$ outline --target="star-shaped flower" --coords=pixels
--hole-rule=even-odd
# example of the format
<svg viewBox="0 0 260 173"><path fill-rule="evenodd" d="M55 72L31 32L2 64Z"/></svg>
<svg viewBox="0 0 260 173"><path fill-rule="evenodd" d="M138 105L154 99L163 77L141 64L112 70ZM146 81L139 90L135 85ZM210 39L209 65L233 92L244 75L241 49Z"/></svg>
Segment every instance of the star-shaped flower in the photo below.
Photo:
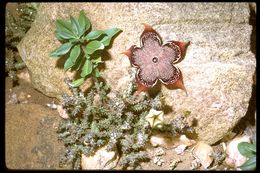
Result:
<svg viewBox="0 0 260 173"><path fill-rule="evenodd" d="M164 112L162 111L158 111L152 108L149 112L145 117L145 120L149 122L149 123L152 128L156 127L161 128L164 122Z"/></svg>
<svg viewBox="0 0 260 173"><path fill-rule="evenodd" d="M140 48L135 45L131 46L127 51L123 52L123 54L128 55L131 65L137 68L136 79L138 86L138 92L145 91L154 86L157 82L159 80L169 88L179 88L183 90L187 93L185 88L183 82L182 74L179 68L178 68L173 65L181 61L184 57L186 49L189 44L189 42L170 41L163 45L162 44L162 40L160 36L150 25L144 24L144 30L140 37L141 46Z"/></svg>

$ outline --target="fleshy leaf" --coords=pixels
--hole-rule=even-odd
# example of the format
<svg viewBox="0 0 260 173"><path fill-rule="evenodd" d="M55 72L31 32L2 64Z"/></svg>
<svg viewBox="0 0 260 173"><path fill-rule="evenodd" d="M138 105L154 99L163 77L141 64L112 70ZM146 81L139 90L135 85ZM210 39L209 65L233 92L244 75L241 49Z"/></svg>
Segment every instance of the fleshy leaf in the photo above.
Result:
<svg viewBox="0 0 260 173"><path fill-rule="evenodd" d="M102 62L102 60L101 56L98 57L92 60L93 62L93 63L97 64Z"/></svg>
<svg viewBox="0 0 260 173"><path fill-rule="evenodd" d="M108 35L104 37L101 41L104 45L105 46L109 46L112 38L113 37L118 33L121 31L123 31L117 28L111 28L113 29L108 29L103 31Z"/></svg>
<svg viewBox="0 0 260 173"><path fill-rule="evenodd" d="M79 36L80 30L80 28L79 24L77 20L75 20L75 18L71 16L70 18L72 26L72 29L74 30L72 30L75 35Z"/></svg>
<svg viewBox="0 0 260 173"><path fill-rule="evenodd" d="M100 77L100 73L98 69L99 68L95 68L94 73L95 77Z"/></svg>
<svg viewBox="0 0 260 173"><path fill-rule="evenodd" d="M81 51L80 46L81 45L77 45L73 47L70 53L70 57L69 57L73 63L75 63L80 54Z"/></svg>
<svg viewBox="0 0 260 173"><path fill-rule="evenodd" d="M250 157L244 164L239 167L241 170L255 170L256 168L256 156L252 156L254 157Z"/></svg>
<svg viewBox="0 0 260 173"><path fill-rule="evenodd" d="M86 16L83 10L81 10L80 13L78 21L80 26L80 34L81 36L84 32L90 28L90 21Z"/></svg>
<svg viewBox="0 0 260 173"><path fill-rule="evenodd" d="M112 28L110 29L104 30L105 33L111 38L119 32L121 31L123 31L117 28Z"/></svg>
<svg viewBox="0 0 260 173"><path fill-rule="evenodd" d="M64 64L64 70L66 71L71 68L74 64L74 63L71 58L70 56L69 59L68 57Z"/></svg>
<svg viewBox="0 0 260 173"><path fill-rule="evenodd" d="M59 31L55 31L55 35L59 40L59 38L64 39L71 39L76 37L72 34L67 32Z"/></svg>
<svg viewBox="0 0 260 173"><path fill-rule="evenodd" d="M100 41L102 42L104 46L109 46L110 42L111 42L111 38L112 37L106 36Z"/></svg>
<svg viewBox="0 0 260 173"><path fill-rule="evenodd" d="M61 20L58 19L56 22L56 25L57 31L60 31L68 33L75 36L73 33L72 29L71 24L69 21Z"/></svg>
<svg viewBox="0 0 260 173"><path fill-rule="evenodd" d="M88 59L86 59L84 66L83 65L82 71L80 75L82 77L84 77L88 75L92 72L93 68L93 66L92 62Z"/></svg>
<svg viewBox="0 0 260 173"><path fill-rule="evenodd" d="M99 41L95 40L90 42L86 45L86 53L88 54L92 54L96 51L99 50L104 49L104 47L103 43L102 43Z"/></svg>
<svg viewBox="0 0 260 173"><path fill-rule="evenodd" d="M256 145L248 143L249 142L242 142L237 145L239 146L237 146L240 153L241 154L244 156L249 158L250 157L254 156L256 152Z"/></svg>
<svg viewBox="0 0 260 173"><path fill-rule="evenodd" d="M101 30L95 30L97 31L93 31L87 34L85 38L85 39L89 40L93 40L98 38L99 37L103 34L106 34Z"/></svg>
<svg viewBox="0 0 260 173"><path fill-rule="evenodd" d="M72 71L76 70L77 71L82 67L83 63L85 60L85 58L77 58L77 59L74 65L71 69Z"/></svg>
<svg viewBox="0 0 260 173"><path fill-rule="evenodd" d="M58 48L51 52L50 55L52 57L58 57L62 55L64 55L69 52L70 48L71 50L72 44L70 42L66 42L68 43L63 44Z"/></svg>
<svg viewBox="0 0 260 173"><path fill-rule="evenodd" d="M71 83L72 87L77 87L83 84L85 80L83 79L85 78L80 78L76 80Z"/></svg>
<svg viewBox="0 0 260 173"><path fill-rule="evenodd" d="M65 39L59 35L61 34L57 34L58 31L55 31L54 33L57 39L61 41Z"/></svg>

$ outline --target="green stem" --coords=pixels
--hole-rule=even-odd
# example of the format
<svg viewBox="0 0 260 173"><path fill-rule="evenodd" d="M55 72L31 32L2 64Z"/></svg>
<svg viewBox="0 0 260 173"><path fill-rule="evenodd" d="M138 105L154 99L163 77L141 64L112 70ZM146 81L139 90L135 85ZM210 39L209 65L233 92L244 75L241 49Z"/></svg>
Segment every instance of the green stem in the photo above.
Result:
<svg viewBox="0 0 260 173"><path fill-rule="evenodd" d="M26 64L23 62L18 63L18 62L14 64L16 70L20 70L26 67Z"/></svg>
<svg viewBox="0 0 260 173"><path fill-rule="evenodd" d="M85 45L81 45L81 49L82 49L84 53L84 57L88 57L85 55L88 55L85 49Z"/></svg>

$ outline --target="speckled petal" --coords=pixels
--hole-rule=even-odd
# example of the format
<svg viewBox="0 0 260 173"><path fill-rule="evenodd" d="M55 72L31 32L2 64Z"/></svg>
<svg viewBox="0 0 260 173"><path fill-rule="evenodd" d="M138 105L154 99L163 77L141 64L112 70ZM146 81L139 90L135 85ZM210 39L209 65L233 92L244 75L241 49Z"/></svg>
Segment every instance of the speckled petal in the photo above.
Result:
<svg viewBox="0 0 260 173"><path fill-rule="evenodd" d="M132 65L137 67L138 66L142 66L148 63L147 62L147 61L145 57L146 56L144 51L143 48L135 47L132 52L132 56L131 58L132 62L131 60Z"/></svg>
<svg viewBox="0 0 260 173"><path fill-rule="evenodd" d="M139 94L142 92L148 91L149 87L147 87L137 80L137 91L134 93L138 95Z"/></svg>
<svg viewBox="0 0 260 173"><path fill-rule="evenodd" d="M150 65L149 65L141 69L139 68L136 74L136 77L137 81L146 87L152 87L156 84L159 74L159 73L156 67L152 64Z"/></svg>
<svg viewBox="0 0 260 173"><path fill-rule="evenodd" d="M181 57L181 51L179 47L173 43L168 43L162 46L163 48L163 53L162 58L163 56L163 61L168 62L172 63L170 64L177 62Z"/></svg>
<svg viewBox="0 0 260 173"><path fill-rule="evenodd" d="M186 50L190 43L191 42L187 42L173 41L168 42L172 45L174 45L178 47L180 51L180 58L175 61L174 64L181 62L183 60L186 53Z"/></svg>
<svg viewBox="0 0 260 173"><path fill-rule="evenodd" d="M179 77L175 82L174 80L168 83L165 83L165 86L169 89L183 89L181 90L185 91L186 95L188 95L187 91L184 85L183 80L182 72L177 68L179 72Z"/></svg>
<svg viewBox="0 0 260 173"><path fill-rule="evenodd" d="M158 68L159 72L159 78L161 82L167 85L171 83L174 83L179 79L180 75L180 70L172 65L173 64L162 62L164 63L160 63Z"/></svg>
<svg viewBox="0 0 260 173"><path fill-rule="evenodd" d="M133 65L132 61L132 57L133 51L136 47L136 45L131 46L128 50L127 50L121 53L122 54L126 54L124 55L128 56L129 60L131 64L132 65Z"/></svg>
<svg viewBox="0 0 260 173"><path fill-rule="evenodd" d="M162 48L158 42L151 37L147 39L144 46L140 48L136 47L132 50L132 56L131 61L132 59L132 65L141 67L146 66L153 63L152 60L154 57L158 57L158 55L160 55L163 49Z"/></svg>
<svg viewBox="0 0 260 173"><path fill-rule="evenodd" d="M150 25L146 24L143 23L144 27L145 27L143 32L140 37L141 46L147 43L145 43L147 39L148 38L152 38L157 41L160 45L162 44L162 40L160 36Z"/></svg>

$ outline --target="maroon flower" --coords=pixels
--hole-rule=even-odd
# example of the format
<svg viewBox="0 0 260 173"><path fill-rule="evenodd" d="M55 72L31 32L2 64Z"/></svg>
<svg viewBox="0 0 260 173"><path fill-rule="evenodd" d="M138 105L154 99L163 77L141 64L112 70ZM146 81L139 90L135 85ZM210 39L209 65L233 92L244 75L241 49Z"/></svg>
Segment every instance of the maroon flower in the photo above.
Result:
<svg viewBox="0 0 260 173"><path fill-rule="evenodd" d="M137 67L136 79L138 86L138 93L145 91L154 86L157 82L159 80L169 88L174 88L172 89L178 88L183 90L186 92L183 82L182 75L181 71L173 65L181 61L184 57L186 49L189 44L189 42L170 41L163 45L162 46L162 41L160 36L150 25L144 24L145 27L143 32L140 37L141 46L140 48L134 45L130 47L127 51L122 53L129 57L130 62L132 66Z"/></svg>

